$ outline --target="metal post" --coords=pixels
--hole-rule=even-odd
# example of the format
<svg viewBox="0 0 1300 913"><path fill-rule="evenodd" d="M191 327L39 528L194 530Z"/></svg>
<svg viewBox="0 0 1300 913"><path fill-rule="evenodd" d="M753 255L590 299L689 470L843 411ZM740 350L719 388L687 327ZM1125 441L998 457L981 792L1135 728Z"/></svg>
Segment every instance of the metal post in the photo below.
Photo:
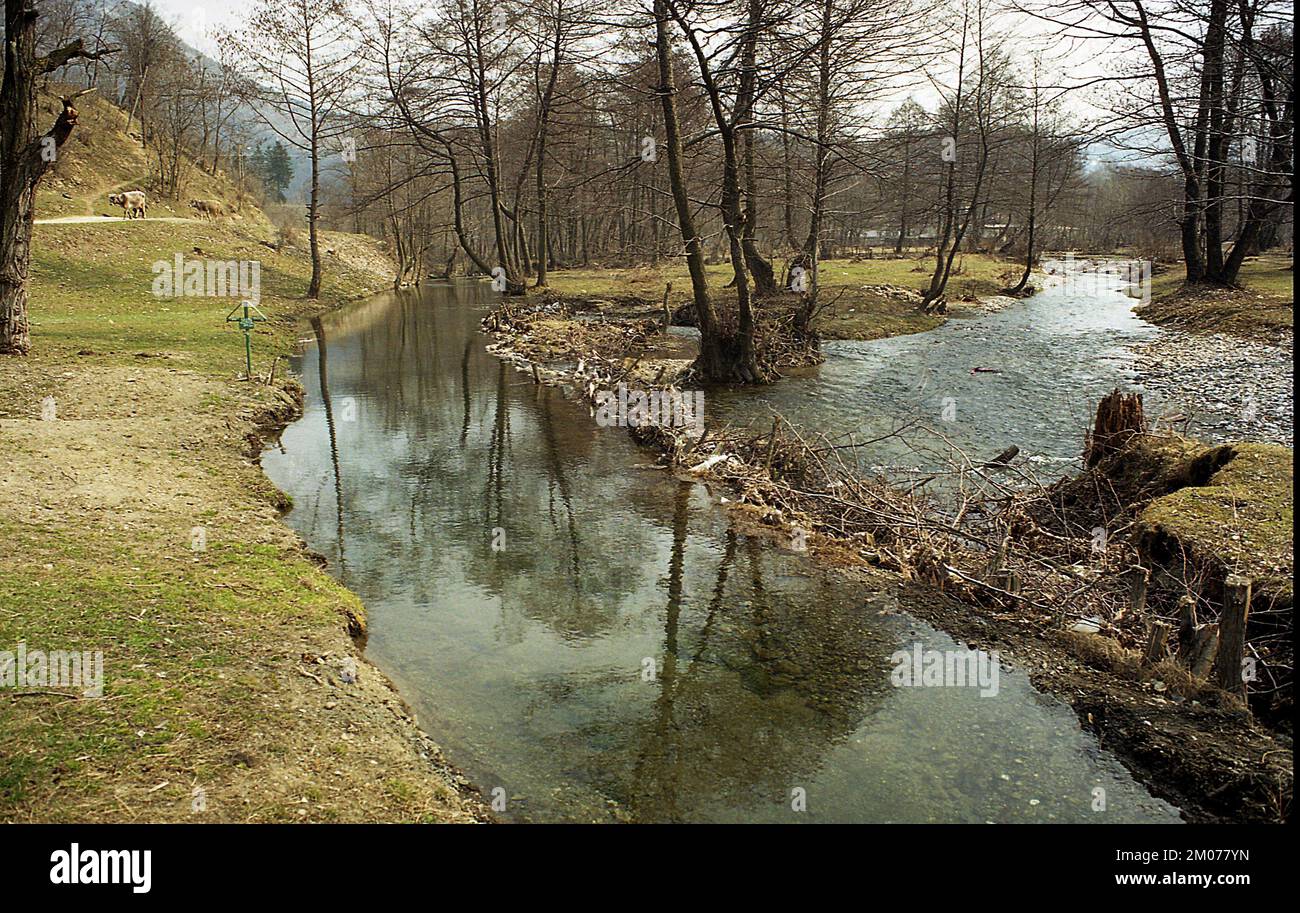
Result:
<svg viewBox="0 0 1300 913"><path fill-rule="evenodd" d="M246 358L246 377L251 380L252 376L251 359L251 336L252 320L249 316L248 302L243 303L243 319L240 321L244 331L245 338Z"/></svg>
<svg viewBox="0 0 1300 913"><path fill-rule="evenodd" d="M251 334L257 321L265 321L266 317L262 315L254 302L244 300L226 316L226 322L235 322L245 335L246 370L246 378L252 381L251 350ZM242 309L242 313L239 317L235 316L236 311Z"/></svg>

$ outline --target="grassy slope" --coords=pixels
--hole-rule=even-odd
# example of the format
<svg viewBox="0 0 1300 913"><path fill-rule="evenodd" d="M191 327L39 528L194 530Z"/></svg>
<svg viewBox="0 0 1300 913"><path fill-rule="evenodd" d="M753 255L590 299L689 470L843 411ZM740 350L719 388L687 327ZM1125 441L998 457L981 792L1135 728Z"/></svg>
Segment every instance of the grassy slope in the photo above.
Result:
<svg viewBox="0 0 1300 913"><path fill-rule="evenodd" d="M107 194L126 189L143 189L149 194L149 217L192 215L187 206L154 193L149 181L149 155L139 141L138 121L127 134L127 114L95 93L77 100L80 124L60 151L55 164L38 189L37 198L38 218L89 215L121 215L121 209L108 203ZM183 196L187 199L219 199L233 202L237 197L230 183L220 174L211 175L197 167L185 168ZM38 121L53 121L62 105L55 94L47 93L41 96ZM269 223L255 206L246 206L240 219L251 227L263 228Z"/></svg>
<svg viewBox="0 0 1300 913"><path fill-rule="evenodd" d="M1192 290L1184 287L1182 273L1176 266L1152 280L1152 302L1136 309L1138 314L1151 322L1176 326L1195 332L1224 333L1267 342L1289 344L1293 337L1293 312L1294 290L1290 258L1281 256L1249 258L1243 265L1240 274L1241 290Z"/></svg>
<svg viewBox="0 0 1300 913"><path fill-rule="evenodd" d="M1227 573L1242 574L1256 581L1256 591L1291 603L1294 559L1294 484L1292 451L1283 447L1259 444L1234 444L1235 457L1211 477L1207 485L1185 487L1152 501L1141 513L1139 524L1146 529L1164 532L1182 545L1196 563L1221 565Z"/></svg>
<svg viewBox="0 0 1300 913"><path fill-rule="evenodd" d="M175 256L262 260L263 308L273 319L259 326L254 346L259 371L294 345L301 314L386 285L385 259L369 240L332 234L321 303L300 299L310 272L302 251L273 252L263 245L260 218L226 224L139 222L39 225L35 233L32 278L33 355L0 364L0 633L0 649L103 650L106 692L102 699L0 689L0 820L466 820L477 814L436 769L436 749L421 736L385 679L362 662L357 684L342 684L338 671L357 652L345 629L362 611L356 599L308 560L276 510L283 500L248 455L258 424L293 410L284 388L235 381L242 366L242 335L223 322L231 300L152 297L150 264ZM89 202L112 163L82 183ZM57 404L57 420L39 419L46 395ZM202 787L207 809L193 812L192 790ZM194 527L205 529L206 550L192 549Z"/></svg>
<svg viewBox="0 0 1300 913"><path fill-rule="evenodd" d="M885 295L865 286L891 285L915 289L927 282L933 260L910 258L878 258L867 260L831 260L820 264L820 279L825 300L839 297L834 308L820 317L817 328L826 338L870 339L929 330L943 322L943 317L922 315L914 303ZM670 299L675 307L689 301L690 285L684 262L665 266L636 268L563 270L548 274L548 285L559 294L620 298L632 296L656 307L662 299L665 283L672 282ZM961 298L996 294L1016 270L1014 264L983 255L963 255L955 265L963 270L949 280L948 298L959 312ZM731 268L724 263L707 267L710 286L720 298L732 294L723 288L732 280Z"/></svg>

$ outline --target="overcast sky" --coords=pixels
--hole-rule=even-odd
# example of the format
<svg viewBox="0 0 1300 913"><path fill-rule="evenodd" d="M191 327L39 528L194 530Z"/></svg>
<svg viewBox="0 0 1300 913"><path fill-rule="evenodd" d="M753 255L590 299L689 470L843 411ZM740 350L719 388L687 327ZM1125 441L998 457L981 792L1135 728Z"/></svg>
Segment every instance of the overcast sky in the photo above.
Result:
<svg viewBox="0 0 1300 913"><path fill-rule="evenodd" d="M215 56L215 45L208 36L208 31L214 27L238 27L246 18L255 0L152 0L153 6L176 30L182 39L192 46L211 56ZM1078 80L1098 75L1103 71L1105 56L1096 43L1087 43L1069 49L1058 39L1053 50L1067 59L1069 75ZM998 20L1002 29L1009 30L1026 37L1051 31L1050 27L1040 22L1035 22L1023 15L1003 15ZM1060 59L1058 66L1066 62Z"/></svg>
<svg viewBox="0 0 1300 913"><path fill-rule="evenodd" d="M153 6L160 15L173 26L184 41L209 56L215 56L215 45L207 36L208 30L214 26L238 26L252 5L251 0L152 0Z"/></svg>
<svg viewBox="0 0 1300 913"><path fill-rule="evenodd" d="M1114 59L1096 42L1071 43L1059 40L1044 39L1044 34L1052 31L1051 27L1022 15L1004 13L996 19L1000 30L1021 36L1024 47L1050 45L1049 66L1053 65L1068 84L1077 84L1097 77L1114 66ZM223 27L236 28L243 24L255 0L152 0L153 6L186 43L212 57L217 57L215 44L208 35L211 30ZM928 107L933 108L939 99L933 89L921 82L910 86L885 103L886 111L909 95ZM1100 113L1084 96L1072 95L1067 102L1068 108L1077 116L1089 119L1097 118Z"/></svg>

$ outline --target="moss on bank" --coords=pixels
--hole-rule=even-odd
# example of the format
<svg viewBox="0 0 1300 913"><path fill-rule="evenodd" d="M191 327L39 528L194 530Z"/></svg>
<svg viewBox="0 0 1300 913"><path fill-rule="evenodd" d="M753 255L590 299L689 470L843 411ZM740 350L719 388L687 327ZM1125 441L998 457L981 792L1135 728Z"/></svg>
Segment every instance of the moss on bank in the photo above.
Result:
<svg viewBox="0 0 1300 913"><path fill-rule="evenodd" d="M1232 444L1213 458L1222 464L1201 484L1188 485L1150 502L1139 515L1140 528L1149 537L1164 539L1185 551L1190 563L1213 570L1219 580L1228 574L1239 574L1255 580L1257 594L1289 605L1292 601L1294 503L1293 453L1288 449L1271 444Z"/></svg>

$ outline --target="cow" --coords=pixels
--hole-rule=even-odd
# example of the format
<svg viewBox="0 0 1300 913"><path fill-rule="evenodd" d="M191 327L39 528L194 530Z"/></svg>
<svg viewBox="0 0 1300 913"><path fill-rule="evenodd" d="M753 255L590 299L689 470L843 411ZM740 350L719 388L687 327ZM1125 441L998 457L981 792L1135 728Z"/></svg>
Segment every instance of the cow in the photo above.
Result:
<svg viewBox="0 0 1300 913"><path fill-rule="evenodd" d="M189 205L200 217L212 219L223 217L227 214L227 207L220 200L190 200Z"/></svg>
<svg viewBox="0 0 1300 913"><path fill-rule="evenodd" d="M108 202L112 205L120 206L124 211L125 218L130 219L138 218L142 219L146 218L146 198L143 191L134 190L121 193L113 193L108 195Z"/></svg>

